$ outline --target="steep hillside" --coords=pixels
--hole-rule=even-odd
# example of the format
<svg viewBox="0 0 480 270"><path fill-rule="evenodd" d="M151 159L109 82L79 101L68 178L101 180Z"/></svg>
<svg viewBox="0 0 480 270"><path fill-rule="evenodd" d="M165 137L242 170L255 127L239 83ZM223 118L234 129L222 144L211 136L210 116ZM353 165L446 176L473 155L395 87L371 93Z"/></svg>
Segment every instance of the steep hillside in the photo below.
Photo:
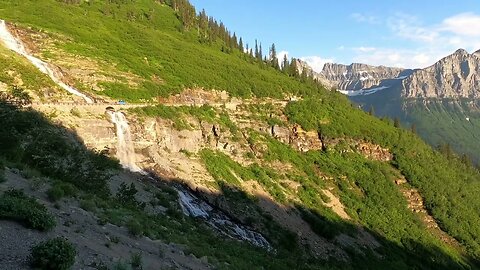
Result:
<svg viewBox="0 0 480 270"><path fill-rule="evenodd" d="M0 105L0 171L4 175L0 193L0 214L2 231L36 235L24 245L9 232L0 245L0 259L8 260L8 269L25 268L30 246L53 236L64 236L77 251L73 267L77 269L120 269L128 264L133 268L156 269L163 267L192 269L478 269L480 256L479 171L454 157L448 158L428 146L412 132L396 127L391 121L378 119L356 108L340 93L327 91L305 76L280 70L241 52L220 39L205 41L205 37L183 13L192 13L185 1L137 1L1 1L0 16L29 52L58 70L60 79L92 97L95 103L88 104L62 90L44 74L31 67L24 57L0 46L0 57L9 63L2 71L2 101ZM113 103L117 98L139 103ZM39 228L35 219L38 215L45 225ZM32 204L36 215L27 211Z"/></svg>
<svg viewBox="0 0 480 270"><path fill-rule="evenodd" d="M158 97L176 93L185 88L204 87L210 89L225 89L237 96L245 97L250 95L283 97L283 93L302 91L308 91L303 84L289 79L279 72L272 72L271 68L263 67L247 56L237 50L227 51L220 41L212 41L211 44L198 42L197 31L184 29L170 7L151 0L110 2L106 1L77 1L82 4L67 4L62 2L77 2L44 0L33 2L27 1L9 1L1 0L0 4L8 8L0 10L0 18L24 26L18 33L30 48L27 48L41 58L58 67L69 76L70 83L86 93L131 101L151 101ZM42 35L32 32L36 27L43 30Z"/></svg>
<svg viewBox="0 0 480 270"><path fill-rule="evenodd" d="M420 70L416 70L402 80L385 80L382 84L389 87L373 95L363 96L351 96L352 101L360 104L365 110L374 111L377 116L385 116L399 119L405 127L409 128L413 125L420 136L434 147L442 146L453 149L460 156L465 155L464 159L467 163L471 160L477 164L480 160L480 146L477 142L480 133L478 104L480 60L477 53L469 54L464 50L460 49L429 67Z"/></svg>

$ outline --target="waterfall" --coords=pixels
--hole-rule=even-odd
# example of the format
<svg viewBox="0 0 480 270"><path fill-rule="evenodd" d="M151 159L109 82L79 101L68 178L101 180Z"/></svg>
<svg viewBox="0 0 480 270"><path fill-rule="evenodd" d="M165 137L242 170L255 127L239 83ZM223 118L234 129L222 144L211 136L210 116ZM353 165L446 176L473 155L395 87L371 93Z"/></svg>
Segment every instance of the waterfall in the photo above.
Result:
<svg viewBox="0 0 480 270"><path fill-rule="evenodd" d="M59 86L70 93L77 96L81 97L88 103L93 103L93 100L87 96L76 89L62 82L58 75L54 71L53 69L49 67L49 64L34 56L28 53L21 41L13 36L9 31L5 21L0 19L0 39L5 45L9 49L23 56L28 59L31 63L43 73L47 75Z"/></svg>
<svg viewBox="0 0 480 270"><path fill-rule="evenodd" d="M117 111L107 111L111 118L111 120L115 125L116 129L117 141L117 151L116 155L119 160L121 165L126 169L128 169L134 172L142 172L142 170L136 165L136 161L134 148L130 130L128 122L123 112Z"/></svg>

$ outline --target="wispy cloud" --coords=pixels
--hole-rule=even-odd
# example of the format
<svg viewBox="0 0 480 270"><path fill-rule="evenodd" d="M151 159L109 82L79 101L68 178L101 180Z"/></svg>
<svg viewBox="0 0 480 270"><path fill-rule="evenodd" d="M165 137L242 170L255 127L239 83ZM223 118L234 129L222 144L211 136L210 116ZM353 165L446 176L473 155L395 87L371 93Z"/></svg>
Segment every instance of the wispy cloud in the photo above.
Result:
<svg viewBox="0 0 480 270"><path fill-rule="evenodd" d="M355 51L360 52L372 52L376 50L376 48L374 47L366 47L362 46L361 47L357 47L351 48Z"/></svg>
<svg viewBox="0 0 480 270"><path fill-rule="evenodd" d="M306 62L315 72L321 72L325 63L331 63L335 62L335 59L333 58L325 58L318 56L305 56L307 57L302 57L300 58L301 60Z"/></svg>
<svg viewBox="0 0 480 270"><path fill-rule="evenodd" d="M400 49L380 48L370 53L360 53L353 57L353 62L365 63L373 65L381 65L394 67L411 68L416 68L425 67L430 65L446 55L442 52L438 51L429 51L425 52L422 50L412 50Z"/></svg>
<svg viewBox="0 0 480 270"><path fill-rule="evenodd" d="M434 42L439 36L438 30L433 27L427 27L423 26L421 22L417 17L401 13L397 13L396 15L388 18L387 20L387 24L392 32L396 35L402 38L414 41L427 42Z"/></svg>
<svg viewBox="0 0 480 270"><path fill-rule="evenodd" d="M281 51L277 53L277 57L280 67L282 64L283 60L286 55L287 59L289 59L289 52L284 50Z"/></svg>
<svg viewBox="0 0 480 270"><path fill-rule="evenodd" d="M410 42L409 49L392 47L376 48L364 46L349 49L355 53L353 60L356 62L362 62L375 65L382 65L403 67L410 68L421 68L430 65L459 48L464 48L471 52L480 49L480 26L480 15L473 13L464 13L458 14L445 18L437 23L433 24L425 24L422 20L415 16L402 13L397 13L392 16L386 18L385 21L390 34L386 36L393 40L397 39L403 43ZM368 20L358 16L358 21L362 21L366 23L370 23Z"/></svg>
<svg viewBox="0 0 480 270"><path fill-rule="evenodd" d="M358 22L373 24L377 24L381 23L381 21L378 17L370 15L359 13L354 13L349 16L352 18L352 19Z"/></svg>

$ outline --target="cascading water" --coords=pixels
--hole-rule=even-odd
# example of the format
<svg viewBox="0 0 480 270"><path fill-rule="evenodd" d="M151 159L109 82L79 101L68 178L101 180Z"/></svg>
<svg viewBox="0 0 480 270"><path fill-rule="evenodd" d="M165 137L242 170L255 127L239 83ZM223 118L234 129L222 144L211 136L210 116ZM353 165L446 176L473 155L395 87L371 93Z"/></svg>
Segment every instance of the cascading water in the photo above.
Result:
<svg viewBox="0 0 480 270"><path fill-rule="evenodd" d="M237 224L222 212L212 207L202 200L186 190L176 189L178 193L180 205L185 215L205 220L206 223L221 233L231 238L248 242L254 245L265 249L269 251L274 251L271 245L263 236L263 235L242 224Z"/></svg>
<svg viewBox="0 0 480 270"><path fill-rule="evenodd" d="M115 125L116 129L117 141L117 153L116 155L119 160L121 165L125 168L130 170L134 172L142 172L142 170L136 165L136 161L134 148L130 130L128 122L123 112L117 111L107 111L111 118L111 120Z"/></svg>
<svg viewBox="0 0 480 270"><path fill-rule="evenodd" d="M60 78L55 74L54 70L50 68L48 63L45 62L40 59L33 56L27 52L24 46L21 41L13 36L8 29L6 22L4 20L0 20L0 39L5 45L9 49L25 57L36 67L43 73L47 75L58 85L62 88L70 93L83 98L87 103L93 103L93 100L87 96L76 89L62 82Z"/></svg>

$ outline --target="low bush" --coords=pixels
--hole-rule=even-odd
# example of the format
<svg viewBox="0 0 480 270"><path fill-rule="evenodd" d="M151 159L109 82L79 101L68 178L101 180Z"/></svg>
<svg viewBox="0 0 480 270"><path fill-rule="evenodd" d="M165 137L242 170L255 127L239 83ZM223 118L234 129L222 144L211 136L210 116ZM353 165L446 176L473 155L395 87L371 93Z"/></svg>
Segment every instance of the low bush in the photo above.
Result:
<svg viewBox="0 0 480 270"><path fill-rule="evenodd" d="M55 202L59 200L64 197L65 194L62 188L57 185L53 185L47 192L47 195L50 201Z"/></svg>
<svg viewBox="0 0 480 270"><path fill-rule="evenodd" d="M142 235L143 235L143 228L141 224L137 221L133 219L131 219L126 225L129 232L132 236L138 237Z"/></svg>
<svg viewBox="0 0 480 270"><path fill-rule="evenodd" d="M30 261L32 266L39 269L52 270L65 270L71 268L75 261L76 251L73 245L65 239L60 237L57 237L41 243L35 246L31 250L31 256Z"/></svg>
<svg viewBox="0 0 480 270"><path fill-rule="evenodd" d="M29 228L45 231L52 229L56 224L56 223L53 217L48 211L45 206L39 203L34 199L24 194L23 191L17 190L9 190L0 196L0 219L5 219L17 221Z"/></svg>

